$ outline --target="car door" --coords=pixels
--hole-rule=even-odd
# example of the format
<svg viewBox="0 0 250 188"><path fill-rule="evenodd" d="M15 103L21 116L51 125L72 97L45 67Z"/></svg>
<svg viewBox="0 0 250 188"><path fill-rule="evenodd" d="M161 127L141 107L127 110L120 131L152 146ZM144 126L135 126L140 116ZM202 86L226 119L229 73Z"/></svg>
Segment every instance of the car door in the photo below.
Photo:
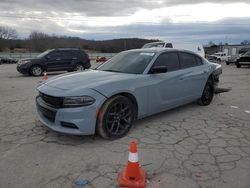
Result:
<svg viewBox="0 0 250 188"><path fill-rule="evenodd" d="M159 66L166 66L167 68L167 72L165 73L149 73L148 90L148 114L152 114L169 109L180 104L179 101L181 99L182 95L182 91L185 83L184 82L181 78L182 74L180 70L180 65L177 52L169 52L159 55L158 57L153 64L151 68L151 71L154 67Z"/></svg>
<svg viewBox="0 0 250 188"><path fill-rule="evenodd" d="M181 68L181 78L184 83L182 94L183 94L181 101L184 103L200 98L203 91L206 82L208 77L209 77L209 66L205 63L203 61L201 57L192 53L184 52L179 52L179 57Z"/></svg>
<svg viewBox="0 0 250 188"><path fill-rule="evenodd" d="M46 56L47 61L46 64L46 66L48 71L58 71L67 70L67 66L65 58L63 55L64 54L60 51L54 51L50 53Z"/></svg>
<svg viewBox="0 0 250 188"><path fill-rule="evenodd" d="M77 62L77 55L74 55L76 54L72 51L66 50L68 51L62 51L62 62L61 60L62 68L63 66L65 70L68 70L73 68L73 65L76 60Z"/></svg>

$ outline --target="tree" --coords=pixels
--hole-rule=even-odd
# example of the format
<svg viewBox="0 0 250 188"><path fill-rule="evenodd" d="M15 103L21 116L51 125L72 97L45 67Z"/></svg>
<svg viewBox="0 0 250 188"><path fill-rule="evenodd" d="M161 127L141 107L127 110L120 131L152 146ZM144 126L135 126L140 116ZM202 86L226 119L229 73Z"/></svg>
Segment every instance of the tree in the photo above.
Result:
<svg viewBox="0 0 250 188"><path fill-rule="evenodd" d="M16 30L12 28L5 26L0 26L0 39L4 39L8 40L15 39L18 37L18 34Z"/></svg>
<svg viewBox="0 0 250 188"><path fill-rule="evenodd" d="M245 45L250 44L250 41L246 40L245 40L240 43L243 45Z"/></svg>
<svg viewBox="0 0 250 188"><path fill-rule="evenodd" d="M50 37L48 34L41 32L34 31L30 33L29 38L30 39L32 40L45 39Z"/></svg>
<svg viewBox="0 0 250 188"><path fill-rule="evenodd" d="M34 32L31 32L29 36L30 44L30 48L34 50L35 51L43 51L48 49L50 45L51 41L51 37L47 34L42 32L32 31Z"/></svg>

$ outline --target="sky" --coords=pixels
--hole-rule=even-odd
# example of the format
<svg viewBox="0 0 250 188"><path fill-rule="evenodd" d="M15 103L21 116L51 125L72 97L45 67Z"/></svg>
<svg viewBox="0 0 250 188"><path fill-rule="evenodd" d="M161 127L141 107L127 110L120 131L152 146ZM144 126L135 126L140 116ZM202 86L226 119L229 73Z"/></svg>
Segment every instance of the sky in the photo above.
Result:
<svg viewBox="0 0 250 188"><path fill-rule="evenodd" d="M186 0L45 0L41 1L35 0L0 0L0 26L8 26L17 30L19 34L19 38L27 38L32 31L39 31L50 34L75 36L87 39L102 40L120 38L129 38L134 37L139 38L158 39L166 41L174 41L197 42L205 44L211 41L217 43L221 42L226 43L239 43L245 40L250 40L250 0Z"/></svg>

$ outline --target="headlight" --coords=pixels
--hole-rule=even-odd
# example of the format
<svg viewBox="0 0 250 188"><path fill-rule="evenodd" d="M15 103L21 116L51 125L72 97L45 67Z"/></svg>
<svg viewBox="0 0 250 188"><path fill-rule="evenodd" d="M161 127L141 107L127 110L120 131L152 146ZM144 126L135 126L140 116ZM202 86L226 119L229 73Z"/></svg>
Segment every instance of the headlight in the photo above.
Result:
<svg viewBox="0 0 250 188"><path fill-rule="evenodd" d="M25 61L24 59L24 61L22 60L18 62L20 63L18 64L24 64L32 62L28 60Z"/></svg>
<svg viewBox="0 0 250 188"><path fill-rule="evenodd" d="M93 104L95 101L95 99L89 96L81 96L79 97L65 97L63 100L63 106L68 107L74 107L87 106Z"/></svg>

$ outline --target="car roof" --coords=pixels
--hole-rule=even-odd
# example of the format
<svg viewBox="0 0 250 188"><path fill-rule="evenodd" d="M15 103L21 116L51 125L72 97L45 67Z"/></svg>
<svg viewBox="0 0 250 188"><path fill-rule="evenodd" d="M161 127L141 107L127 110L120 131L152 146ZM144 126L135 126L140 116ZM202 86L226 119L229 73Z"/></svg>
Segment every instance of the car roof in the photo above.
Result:
<svg viewBox="0 0 250 188"><path fill-rule="evenodd" d="M171 52L183 52L192 53L190 54L198 55L198 56L200 55L189 50L178 49L172 48L163 48L155 47L153 48L144 48L129 50L127 51L132 51L143 52L152 53L156 53Z"/></svg>

